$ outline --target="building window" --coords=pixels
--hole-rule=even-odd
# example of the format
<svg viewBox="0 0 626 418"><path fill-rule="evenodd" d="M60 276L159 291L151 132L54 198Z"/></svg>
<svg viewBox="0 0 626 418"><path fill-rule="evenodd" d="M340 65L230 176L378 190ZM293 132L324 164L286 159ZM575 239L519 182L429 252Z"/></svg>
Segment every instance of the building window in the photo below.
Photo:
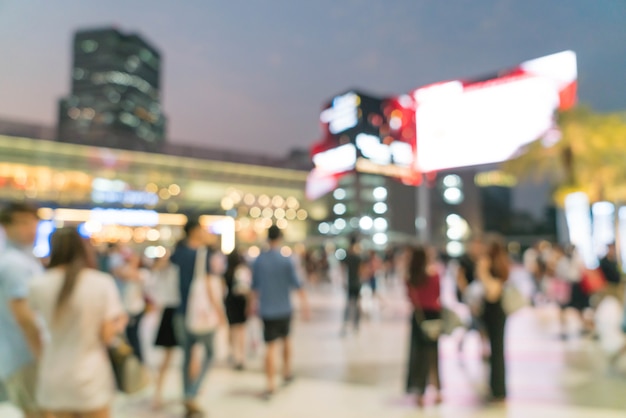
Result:
<svg viewBox="0 0 626 418"><path fill-rule="evenodd" d="M73 78L76 80L81 80L85 77L86 73L82 68L75 68L73 72Z"/></svg>
<svg viewBox="0 0 626 418"><path fill-rule="evenodd" d="M153 55L150 51L146 49L142 49L140 53L140 56L143 61L147 63L152 59Z"/></svg>
<svg viewBox="0 0 626 418"><path fill-rule="evenodd" d="M83 40L81 44L81 49L86 53L91 53L95 52L98 48L98 42L97 42L93 40Z"/></svg>
<svg viewBox="0 0 626 418"><path fill-rule="evenodd" d="M126 62L125 67L129 72L135 72L139 67L141 63L140 59L136 56L134 55L130 57L129 57Z"/></svg>
<svg viewBox="0 0 626 418"><path fill-rule="evenodd" d="M68 114L68 115L71 119L76 120L80 117L81 112L80 109L76 108L77 107L73 107L69 109Z"/></svg>

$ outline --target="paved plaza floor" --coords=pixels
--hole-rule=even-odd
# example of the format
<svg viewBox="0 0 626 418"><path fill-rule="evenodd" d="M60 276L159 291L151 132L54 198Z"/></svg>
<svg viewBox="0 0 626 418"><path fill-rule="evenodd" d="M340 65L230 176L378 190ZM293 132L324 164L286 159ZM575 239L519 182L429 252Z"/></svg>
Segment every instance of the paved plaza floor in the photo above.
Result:
<svg viewBox="0 0 626 418"><path fill-rule="evenodd" d="M395 417L531 417L601 418L624 417L626 412L626 359L616 370L608 367L607 352L620 344L621 336L601 336L600 341L579 337L577 318L570 318L568 329L571 338L561 340L558 310L550 305L523 311L510 318L507 327L507 352L509 399L507 406L490 406L481 402L486 392L487 370L480 357L479 338L475 335L469 335L461 353L459 349L460 334L443 338L441 346L442 377L444 388L444 404L438 407L429 406L420 412L411 398L403 393L406 360L409 311L399 285L382 290L379 301L365 300L366 315L359 333L340 337L343 296L340 290L327 286L310 292L313 315L310 322L295 321L294 326L295 366L296 381L268 402L260 398L264 383L261 366L262 346L251 343L250 359L244 372L233 371L227 366L224 334L220 338L219 358L205 383L200 401L212 417L291 417L340 418ZM179 402L181 382L178 357L166 378L166 405L159 411L151 409L151 389L134 397L121 396L116 400L114 418L166 418L182 416L182 407ZM147 358L156 369L161 353L150 346L159 316L154 312L146 317L143 327ZM0 404L0 418L20 417L19 413L6 404ZM255 321L249 324L252 341L258 341L260 329ZM616 310L606 309L601 315L614 315ZM609 323L613 318L604 317L600 320Z"/></svg>

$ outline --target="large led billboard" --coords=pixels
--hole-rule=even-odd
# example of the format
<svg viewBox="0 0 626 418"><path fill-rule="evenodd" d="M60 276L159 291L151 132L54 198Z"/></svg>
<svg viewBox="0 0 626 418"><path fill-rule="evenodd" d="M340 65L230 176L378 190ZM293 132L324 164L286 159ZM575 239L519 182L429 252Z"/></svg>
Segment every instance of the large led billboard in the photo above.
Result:
<svg viewBox="0 0 626 418"><path fill-rule="evenodd" d="M422 172L500 162L514 157L523 147L545 135L555 125L554 116L557 109L567 109L575 104L577 71L575 53L567 51L523 63L519 67L484 80L465 82L458 80L435 84L417 89L411 95L415 102L416 144L416 170Z"/></svg>
<svg viewBox="0 0 626 418"><path fill-rule="evenodd" d="M312 156L315 167L308 182L307 195L313 199L331 190L343 174L354 171L373 173L395 177L407 184L420 184L423 174L440 170L502 162L515 156L528 144L544 136L555 127L555 111L571 108L576 100L577 65L574 52L566 51L525 62L516 67L476 80L453 80L424 86L404 95L378 99L351 91L336 97L325 107L320 116L324 137L312 147Z"/></svg>

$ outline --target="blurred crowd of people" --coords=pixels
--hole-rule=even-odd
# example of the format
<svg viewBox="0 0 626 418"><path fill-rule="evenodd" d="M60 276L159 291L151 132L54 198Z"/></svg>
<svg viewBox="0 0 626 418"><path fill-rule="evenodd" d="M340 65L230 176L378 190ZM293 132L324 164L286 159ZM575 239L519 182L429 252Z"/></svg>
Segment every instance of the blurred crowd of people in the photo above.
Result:
<svg viewBox="0 0 626 418"><path fill-rule="evenodd" d="M598 260L598 267L589 269L578 250L573 245L565 246L541 241L524 253L523 265L532 277L535 285L533 299L533 304L550 303L556 303L561 307L563 315L569 310L578 314L584 326L583 334L594 334L593 310L607 295L623 304L624 298L624 287L615 243L609 243L606 247L604 255ZM563 323L562 339L568 337Z"/></svg>
<svg viewBox="0 0 626 418"><path fill-rule="evenodd" d="M578 314L584 334L594 335L593 310L607 296L623 303L624 288L615 245L610 243L596 270L587 268L574 247L540 242L525 252L521 265L512 261L506 242L496 235L474 236L466 242L466 253L456 260L425 245L394 246L378 253L355 235L346 249L317 247L293 258L282 254L282 231L274 225L268 229L266 249L252 261L237 250L227 255L207 246L207 232L197 220L190 219L184 228L184 237L160 259L148 259L129 247L111 243L98 251L72 227L59 228L51 237L51 252L44 265L31 254L38 223L36 207L14 202L0 211L0 220L9 244L0 254L0 378L12 402L29 417L108 417L116 391L122 389L109 353L127 344L139 363L147 367L139 329L147 312L158 311L160 320L153 344L163 350L162 362L154 374L154 408L161 408L165 378L177 347L184 353L181 369L186 416L204 416L198 400L201 387L215 357L217 330L228 327L230 362L234 370L245 370L247 357L247 321L254 316L261 318L266 346L264 362L267 383L261 397L270 400L277 390L277 357L282 357L282 384L293 382L291 330L294 309L291 302L291 291L298 293L303 320L310 316L304 285L339 282L345 291L346 299L340 334L358 333L361 323L364 293L377 302L380 285L403 285L411 308L406 390L415 394L418 406L428 404L427 387L434 386L433 404L443 403L439 350L440 337L464 327L464 336L476 331L482 343L482 355L489 366L489 402L504 402L507 398L505 348L506 319L524 305L558 304L563 314L562 338L568 338L564 317L567 310ZM534 285L531 294L523 295L511 277L521 269ZM453 277L455 301L444 303L442 296L444 279ZM462 320L454 306L467 305L471 320ZM626 348L615 353L614 361L626 352ZM459 349L463 350L465 337L461 337Z"/></svg>
<svg viewBox="0 0 626 418"><path fill-rule="evenodd" d="M489 393L485 400L498 403L504 402L507 398L505 351L505 333L507 318L522 307L555 305L560 309L561 326L560 339L570 338L566 318L577 315L581 336L597 337L594 321L594 309L607 298L624 305L624 283L617 257L616 244L607 244L605 255L599 259L597 268L588 268L576 248L541 241L526 251L519 263L515 261L504 238L494 234L472 236L467 242L465 255L454 258L434 248L422 245L411 245L389 249L385 254L362 248L358 239L353 237L342 262L346 301L341 334L345 336L349 331L358 332L363 309L362 297L366 288L375 294L376 281L396 277L406 284L408 298L412 307L409 356L407 370L407 392L417 394L417 405L424 406L427 386L431 385L435 388L434 403L442 402L438 344L440 336L464 329L459 340L459 350L463 351L468 337L475 333L480 337L483 360L489 365ZM455 300L443 301L443 284L446 277L453 278ZM470 318L464 319L457 309L460 304L466 306ZM613 364L626 353L625 346L611 358Z"/></svg>
<svg viewBox="0 0 626 418"><path fill-rule="evenodd" d="M297 292L303 317L308 319L308 304L295 264L280 253L282 233L276 226L269 227L267 248L251 263L236 250L227 256L206 246L207 232L196 219L189 220L184 228L184 237L163 259L149 260L127 247L111 243L99 253L74 227L63 227L51 234L51 254L42 262L34 257L32 250L38 226L37 208L24 203L12 203L0 211L0 222L5 232L7 244L0 254L0 380L11 402L28 417L67 418L71 417L102 418L111 416L111 405L117 390L125 391L127 375L116 368L113 354L128 346L143 370L147 369L140 331L143 318L148 310L159 309L161 318L154 344L164 349L163 361L156 374L154 408L161 407L163 384L175 347L183 348L182 368L185 417L205 416L196 399L215 356L215 335L218 329L229 326L232 365L237 371L245 368L246 322L251 316L259 316L263 323L263 338L267 346L265 362L267 385L262 397L271 398L277 388L275 378L277 350L282 349L282 377L285 384L292 382L290 330L293 312L290 293Z"/></svg>

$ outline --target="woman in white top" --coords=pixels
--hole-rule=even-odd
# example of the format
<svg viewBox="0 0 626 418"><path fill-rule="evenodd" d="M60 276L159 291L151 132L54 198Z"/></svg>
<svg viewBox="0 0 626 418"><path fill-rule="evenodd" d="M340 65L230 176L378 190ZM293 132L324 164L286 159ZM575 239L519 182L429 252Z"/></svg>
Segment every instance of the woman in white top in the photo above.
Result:
<svg viewBox="0 0 626 418"><path fill-rule="evenodd" d="M39 366L39 375L37 389L37 401L46 413L57 418L106 418L110 416L109 408L115 394L114 378L106 348L125 327L125 314L113 277L93 269L95 263L91 248L80 236L74 228L64 228L55 232L51 239L51 256L48 270L44 275L33 280L29 296L29 300L34 309L39 312L45 321L50 335L49 341L45 344Z"/></svg>

